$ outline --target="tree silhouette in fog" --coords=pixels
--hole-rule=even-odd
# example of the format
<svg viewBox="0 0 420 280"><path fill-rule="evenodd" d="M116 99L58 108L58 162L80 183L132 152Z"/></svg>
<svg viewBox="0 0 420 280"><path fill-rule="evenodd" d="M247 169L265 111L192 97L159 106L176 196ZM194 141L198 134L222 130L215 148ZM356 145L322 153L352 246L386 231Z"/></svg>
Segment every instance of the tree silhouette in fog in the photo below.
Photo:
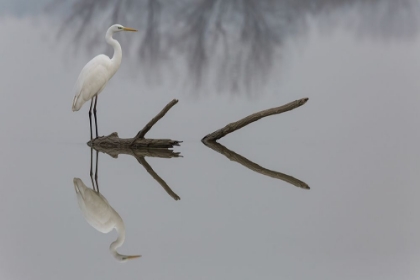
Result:
<svg viewBox="0 0 420 280"><path fill-rule="evenodd" d="M345 25L359 35L376 37L384 39L404 36L410 38L417 33L419 5L417 0L235 0L179 0L175 1L153 0L55 0L54 7L58 8L64 4L72 4L68 16L63 21L61 31L71 32L77 46L103 46L103 34L108 26L117 23L137 28L141 31L142 38L134 43L132 37L124 36L119 37L125 46L136 46L129 51L136 54L149 79L155 78L158 82L162 68L176 71L181 63L187 68L187 81L197 88L205 83L215 85L221 90L228 90L232 92L244 92L262 85L269 75L273 65L280 61L283 43L290 38L303 35L308 29L308 18L314 18L325 21L324 26L331 28L344 21L339 16L353 10L357 11L358 16L348 19ZM96 28L85 28L90 25Z"/></svg>

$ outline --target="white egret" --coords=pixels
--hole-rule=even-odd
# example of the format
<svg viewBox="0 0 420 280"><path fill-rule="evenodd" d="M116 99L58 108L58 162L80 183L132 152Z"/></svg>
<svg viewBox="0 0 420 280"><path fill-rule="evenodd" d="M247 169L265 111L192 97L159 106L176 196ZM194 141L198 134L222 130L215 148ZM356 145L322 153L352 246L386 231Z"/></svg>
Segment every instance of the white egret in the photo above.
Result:
<svg viewBox="0 0 420 280"><path fill-rule="evenodd" d="M118 234L118 238L113 242L110 245L109 249L112 255L119 261L125 261L136 258L141 257L141 255L128 256L119 254L116 250L125 242L125 226L123 221L119 214L112 208L106 198L98 192L86 186L80 178L74 178L73 181L78 200L79 206L87 222L97 230L103 233L107 233L111 231L115 228Z"/></svg>
<svg viewBox="0 0 420 280"><path fill-rule="evenodd" d="M97 101L99 93L103 90L107 83L109 81L119 68L122 60L122 51L121 46L118 41L111 36L116 32L123 31L137 31L136 29L125 27L119 24L115 24L108 28L105 36L106 42L114 48L114 53L111 59L107 56L102 54L95 57L85 65L78 77L75 87L75 95L72 106L72 111L79 111L83 104L91 99L91 103L89 113L91 140L93 139L92 132L92 124L91 117L92 105L95 120L96 134L96 139L98 136L98 132L96 112Z"/></svg>

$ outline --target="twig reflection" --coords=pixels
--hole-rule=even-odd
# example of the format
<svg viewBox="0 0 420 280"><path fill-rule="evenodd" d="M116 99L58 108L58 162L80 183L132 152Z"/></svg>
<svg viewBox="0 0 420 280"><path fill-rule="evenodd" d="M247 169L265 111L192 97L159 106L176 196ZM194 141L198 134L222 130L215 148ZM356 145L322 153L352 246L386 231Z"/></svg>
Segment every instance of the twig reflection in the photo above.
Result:
<svg viewBox="0 0 420 280"><path fill-rule="evenodd" d="M114 158L118 158L120 154L130 155L134 157L146 170L163 188L174 200L180 200L180 198L168 185L153 169L147 162L144 157L151 157L168 158L181 157L180 153L167 149L141 149L119 148L106 148L98 146L94 148L97 152L99 151L107 154Z"/></svg>
<svg viewBox="0 0 420 280"><path fill-rule="evenodd" d="M304 182L300 180L286 174L275 171L270 170L263 167L234 152L230 150L224 146L214 141L203 141L204 145L221 154L225 156L232 161L234 161L250 169L250 170L254 171L263 175L282 180L295 186L300 188L307 189L311 188Z"/></svg>

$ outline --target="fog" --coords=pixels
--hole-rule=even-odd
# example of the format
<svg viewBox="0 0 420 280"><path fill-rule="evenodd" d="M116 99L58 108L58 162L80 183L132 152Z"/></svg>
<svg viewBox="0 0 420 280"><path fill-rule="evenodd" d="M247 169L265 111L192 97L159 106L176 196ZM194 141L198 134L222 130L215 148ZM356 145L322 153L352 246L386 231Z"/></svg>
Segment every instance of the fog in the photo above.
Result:
<svg viewBox="0 0 420 280"><path fill-rule="evenodd" d="M271 77L273 67L281 63L285 56L284 49L289 41L305 38L311 25L316 21L322 28L323 32L332 32L339 27L344 28L359 38L366 38L383 41L412 39L417 36L420 7L418 1L412 0L393 1L387 0L356 1L352 0L304 0L292 1L270 0L237 0L233 1L205 0L163 1L156 0L98 1L76 1L56 0L46 10L64 13L63 5L68 15L61 23L59 38L64 31L73 38L72 46L106 50L103 40L104 29L116 22L142 30L141 40L126 35L121 39L139 60L138 66L149 84L156 85L165 81L165 76L177 71L181 65L186 69L186 74L183 78L184 82L198 94L207 88L226 94L239 94L256 95Z"/></svg>
<svg viewBox="0 0 420 280"><path fill-rule="evenodd" d="M148 133L146 137L182 140L181 145L172 150L181 157L161 158L148 154L120 155L116 158L102 152L98 153L98 183L100 192L125 223L125 242L117 249L120 254L141 254L141 258L121 263L110 254L110 244L117 239L117 232L102 233L89 224L78 202L73 180L78 177L91 189L88 105L72 113L73 87L81 68L93 57L102 52L112 56L112 50L104 40L105 31L113 21L114 1L68 1L39 10L32 9L23 2L1 2L11 8L1 13L0 76L0 123L2 131L0 150L0 218L3 222L0 234L0 278L13 280L40 279L315 279L323 280L419 279L420 251L418 213L420 155L419 106L420 41L418 37L417 1L383 1L230 1L178 1L172 4L162 1L119 1L117 19L121 24L140 29L138 33L120 33L114 37L122 44L123 56L121 67L101 94L98 103L99 136L117 132L122 137L132 137L173 98L180 100ZM222 138L213 150L200 143L204 135L252 113L281 105L305 97L310 98L306 104L292 111L262 119ZM281 173L296 178L300 183L294 185L273 176ZM255 164L273 172L271 177L255 172ZM88 10L88 3L93 9L87 22L79 29ZM295 186L307 184L310 190Z"/></svg>

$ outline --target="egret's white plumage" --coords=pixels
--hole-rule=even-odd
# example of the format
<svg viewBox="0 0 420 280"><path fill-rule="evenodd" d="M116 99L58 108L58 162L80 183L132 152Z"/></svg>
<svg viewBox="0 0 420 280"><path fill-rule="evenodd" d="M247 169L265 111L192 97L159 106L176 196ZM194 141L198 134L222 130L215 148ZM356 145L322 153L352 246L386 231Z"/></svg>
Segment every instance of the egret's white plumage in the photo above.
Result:
<svg viewBox="0 0 420 280"><path fill-rule="evenodd" d="M106 198L101 194L86 186L80 178L74 178L73 181L78 201L79 206L87 222L97 230L103 233L107 233L111 231L115 228L118 233L118 238L113 242L111 244L109 249L111 253L118 261L123 261L139 257L141 255L129 256L120 254L115 250L125 242L125 226L123 221L119 214L112 208Z"/></svg>
<svg viewBox="0 0 420 280"><path fill-rule="evenodd" d="M114 70L112 69L119 65L112 64L111 59L107 56L102 54L97 56L85 65L80 74L77 80L75 87L75 91L76 93L73 101L72 110L75 111L79 111L84 103L92 99L96 95L97 95L103 90L106 85L108 81L115 73L117 69Z"/></svg>
<svg viewBox="0 0 420 280"><path fill-rule="evenodd" d="M119 42L112 37L115 32L124 31L138 31L118 24L113 25L107 30L105 38L107 43L113 47L114 53L112 58L102 54L95 57L85 65L78 77L75 86L75 94L72 105L72 111L79 111L85 102L92 100L92 101L89 113L91 132L91 139L92 137L91 113L93 102L95 97L95 105L94 110L96 129L96 133L97 135L96 110L97 97L105 87L108 81L109 81L119 68L122 60L122 50Z"/></svg>

